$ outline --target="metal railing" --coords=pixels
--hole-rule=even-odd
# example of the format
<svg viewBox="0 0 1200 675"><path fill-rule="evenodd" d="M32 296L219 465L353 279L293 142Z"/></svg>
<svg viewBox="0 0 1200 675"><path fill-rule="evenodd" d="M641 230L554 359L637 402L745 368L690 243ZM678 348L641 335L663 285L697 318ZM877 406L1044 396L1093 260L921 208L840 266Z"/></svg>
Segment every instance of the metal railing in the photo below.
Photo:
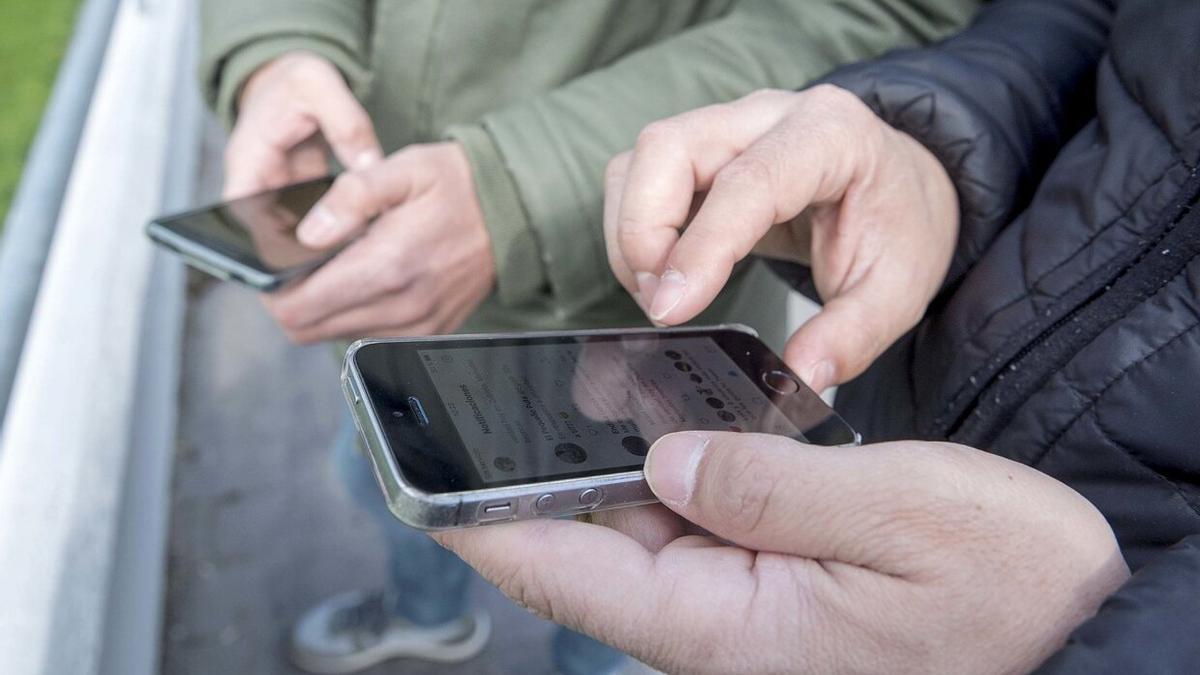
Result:
<svg viewBox="0 0 1200 675"><path fill-rule="evenodd" d="M184 276L179 264L156 253L143 234L144 225L154 214L190 203L196 178L202 116L194 79L195 25L192 0L127 0L118 5L107 47L91 54L99 73L86 110L86 122L69 145L79 145L69 166L47 174L65 180L55 204L54 190L40 184L28 189L46 201L8 225L5 247L16 238L23 250L13 253L27 276L14 279L18 289L0 285L0 295L24 314L3 314L4 349L12 350L12 336L20 332L19 363L5 364L16 372L0 437L0 645L0 672L9 675L101 674L148 675L158 671L171 465L173 457L184 300ZM88 11L105 4L109 0L89 0Z"/></svg>
<svg viewBox="0 0 1200 675"><path fill-rule="evenodd" d="M0 246L0 402L0 423L1 427L50 245L101 65L119 0L86 0L79 13L75 28L25 165L22 176L6 219Z"/></svg>

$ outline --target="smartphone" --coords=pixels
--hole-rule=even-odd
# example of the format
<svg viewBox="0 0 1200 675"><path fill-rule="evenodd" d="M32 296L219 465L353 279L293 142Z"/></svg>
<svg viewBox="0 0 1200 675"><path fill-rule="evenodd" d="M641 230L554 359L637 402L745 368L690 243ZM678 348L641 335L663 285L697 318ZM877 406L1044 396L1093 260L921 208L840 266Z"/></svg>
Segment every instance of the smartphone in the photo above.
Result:
<svg viewBox="0 0 1200 675"><path fill-rule="evenodd" d="M261 292L274 291L289 281L307 274L336 254L336 250L316 250L305 247L295 236L296 226L332 184L333 176L316 179L181 213L157 217L147 225L147 235L156 243L179 254L189 264L222 280L238 282Z"/></svg>
<svg viewBox="0 0 1200 675"><path fill-rule="evenodd" d="M537 517L553 517L655 502L641 471L652 442L668 433L684 430L716 430L778 434L814 444L838 446L858 444L857 434L745 326L730 325L705 328L607 330L360 340L348 348L342 373L342 387L390 510L402 522L423 530L447 529Z"/></svg>

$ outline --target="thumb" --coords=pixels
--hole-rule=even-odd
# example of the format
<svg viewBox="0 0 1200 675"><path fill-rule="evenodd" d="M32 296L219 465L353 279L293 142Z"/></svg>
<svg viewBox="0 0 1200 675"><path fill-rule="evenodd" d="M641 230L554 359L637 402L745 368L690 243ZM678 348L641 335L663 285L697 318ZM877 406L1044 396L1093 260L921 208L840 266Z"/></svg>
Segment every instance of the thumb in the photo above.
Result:
<svg viewBox="0 0 1200 675"><path fill-rule="evenodd" d="M897 526L898 514L923 513L938 503L949 503L937 464L915 458L919 453L904 443L883 444L860 448L829 448L804 444L782 436L720 432L682 432L664 436L652 446L645 463L646 481L664 504L688 520L722 538L749 549L852 564L902 576L916 572L917 559L896 560L890 555L899 547L912 548L914 533Z"/></svg>
<svg viewBox="0 0 1200 675"><path fill-rule="evenodd" d="M346 172L339 175L329 189L298 224L297 237L302 244L310 248L323 249L345 242L360 234L374 218L409 199L416 183L416 169L420 161L420 155L411 149L393 155L381 163L363 170Z"/></svg>
<svg viewBox="0 0 1200 675"><path fill-rule="evenodd" d="M835 298L824 305L817 314L800 326L788 341L784 353L784 359L813 391L820 393L831 386L845 382L862 373L902 332L897 332L883 316L871 311L854 294Z"/></svg>
<svg viewBox="0 0 1200 675"><path fill-rule="evenodd" d="M919 321L929 298L920 290L926 285L906 272L899 263L873 265L863 278L829 298L816 314L796 330L785 347L784 359L811 389L819 393L831 386L849 381L862 373L887 349Z"/></svg>

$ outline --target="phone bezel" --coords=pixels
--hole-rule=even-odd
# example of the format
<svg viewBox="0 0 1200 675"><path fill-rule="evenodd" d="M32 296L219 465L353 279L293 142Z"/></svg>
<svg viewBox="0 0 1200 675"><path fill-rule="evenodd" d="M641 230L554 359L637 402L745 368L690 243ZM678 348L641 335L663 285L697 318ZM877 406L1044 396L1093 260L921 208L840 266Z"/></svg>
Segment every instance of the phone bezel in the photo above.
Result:
<svg viewBox="0 0 1200 675"><path fill-rule="evenodd" d="M642 461L631 458L629 465L488 482L479 475L425 367L417 352L427 350L572 343L621 340L624 336L668 335L672 337L707 337L712 339L773 404L804 433L797 439L824 445L850 445L857 439L852 429L814 393L802 385L796 393L782 394L770 388L763 380L762 373L778 370L791 374L786 365L750 331L741 327L654 329L631 331L578 331L500 336L451 336L428 339L373 341L357 344L346 357L359 374L363 397L378 422L382 436L404 481L426 494L451 494L641 471ZM409 398L417 398L422 404L429 423L420 425L409 411Z"/></svg>

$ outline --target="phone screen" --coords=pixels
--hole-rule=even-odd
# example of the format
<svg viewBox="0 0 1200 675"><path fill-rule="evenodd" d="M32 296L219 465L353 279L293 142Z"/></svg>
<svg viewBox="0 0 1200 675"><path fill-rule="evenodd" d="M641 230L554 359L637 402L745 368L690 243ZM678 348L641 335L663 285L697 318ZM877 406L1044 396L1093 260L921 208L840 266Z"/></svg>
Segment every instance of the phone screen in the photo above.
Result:
<svg viewBox="0 0 1200 675"><path fill-rule="evenodd" d="M742 431L755 430L802 439L803 435L710 337L642 338L614 341L432 350L419 350L420 358L475 468L487 484L510 479L525 480L584 470L608 470L639 465L652 442L665 434L686 429Z"/></svg>
<svg viewBox="0 0 1200 675"><path fill-rule="evenodd" d="M230 201L226 203L156 220L158 224L191 241L265 273L273 274L311 267L330 256L330 251L307 248L295 236L296 226L332 184L333 177L325 177Z"/></svg>
<svg viewBox="0 0 1200 675"><path fill-rule="evenodd" d="M406 358L393 342L369 345L358 352L360 370L402 470L423 489L438 492L639 470L651 444L661 436L680 430L712 430L771 433L832 446L855 442L853 431L815 394L801 385L787 395L765 385L762 373L787 371L781 361L754 337L737 331L699 331L683 333L638 333L582 337L414 342Z"/></svg>

